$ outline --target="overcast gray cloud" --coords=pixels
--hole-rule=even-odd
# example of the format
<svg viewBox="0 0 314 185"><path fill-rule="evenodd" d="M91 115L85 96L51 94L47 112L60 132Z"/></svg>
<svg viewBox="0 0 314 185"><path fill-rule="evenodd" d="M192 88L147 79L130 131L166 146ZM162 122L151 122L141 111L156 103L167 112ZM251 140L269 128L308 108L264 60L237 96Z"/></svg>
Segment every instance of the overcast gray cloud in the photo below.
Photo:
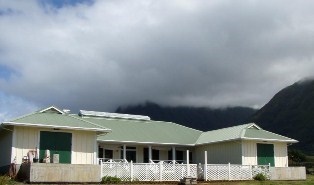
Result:
<svg viewBox="0 0 314 185"><path fill-rule="evenodd" d="M0 89L8 96L14 96L26 102L25 106L39 107L53 104L62 107L76 110L83 109L106 111L113 111L117 106L144 102L148 100L167 105L184 105L217 107L236 106L260 107L282 88L304 78L313 76L314 62L314 1L258 1L254 0L244 1L187 1L183 0L173 1L108 1L97 1L64 6L57 8L51 5L44 6L36 1L0 1L0 67L4 69L0 76Z"/></svg>

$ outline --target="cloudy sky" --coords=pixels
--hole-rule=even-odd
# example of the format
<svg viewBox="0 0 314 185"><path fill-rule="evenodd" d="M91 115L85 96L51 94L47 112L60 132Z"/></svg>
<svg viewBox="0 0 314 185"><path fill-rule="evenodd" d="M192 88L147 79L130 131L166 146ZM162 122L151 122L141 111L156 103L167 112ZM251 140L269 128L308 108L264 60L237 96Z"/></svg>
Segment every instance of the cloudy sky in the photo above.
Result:
<svg viewBox="0 0 314 185"><path fill-rule="evenodd" d="M314 69L314 1L302 0L279 1L251 0L246 1L206 0L157 0L136 1L128 0L33 0L0 0L0 120L8 119L50 105L54 105L76 111L80 109L104 111L113 111L120 105L143 103L148 100L165 105L175 106L180 105L218 107L239 106L262 107L277 92L288 85L305 78L312 78Z"/></svg>

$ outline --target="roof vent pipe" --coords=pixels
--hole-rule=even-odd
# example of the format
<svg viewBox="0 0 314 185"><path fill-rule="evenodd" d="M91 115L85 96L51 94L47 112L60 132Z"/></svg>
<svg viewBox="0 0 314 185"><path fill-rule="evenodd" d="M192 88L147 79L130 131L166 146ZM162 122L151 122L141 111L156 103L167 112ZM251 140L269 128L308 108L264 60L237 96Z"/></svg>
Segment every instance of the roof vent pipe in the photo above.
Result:
<svg viewBox="0 0 314 185"><path fill-rule="evenodd" d="M67 114L71 113L70 112L70 110L68 109L63 109L63 112Z"/></svg>

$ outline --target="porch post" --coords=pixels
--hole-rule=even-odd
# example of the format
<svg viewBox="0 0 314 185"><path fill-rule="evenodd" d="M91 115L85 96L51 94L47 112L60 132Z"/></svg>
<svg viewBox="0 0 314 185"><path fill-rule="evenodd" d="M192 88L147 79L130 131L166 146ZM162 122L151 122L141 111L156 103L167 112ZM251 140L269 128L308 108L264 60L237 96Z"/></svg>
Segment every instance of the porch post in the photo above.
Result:
<svg viewBox="0 0 314 185"><path fill-rule="evenodd" d="M123 145L123 160L126 160L126 145Z"/></svg>
<svg viewBox="0 0 314 185"><path fill-rule="evenodd" d="M189 178L190 174L190 170L189 159L189 150L187 150L186 153L186 157L187 171L187 175Z"/></svg>
<svg viewBox="0 0 314 185"><path fill-rule="evenodd" d="M149 146L149 164L152 160L152 146Z"/></svg>
<svg viewBox="0 0 314 185"><path fill-rule="evenodd" d="M172 160L175 161L176 159L176 151L174 145L172 148Z"/></svg>
<svg viewBox="0 0 314 185"><path fill-rule="evenodd" d="M204 180L207 181L207 151L203 152L205 153L205 157L204 164L205 162L204 167Z"/></svg>
<svg viewBox="0 0 314 185"><path fill-rule="evenodd" d="M130 166L130 171L131 181L133 181L133 173L134 175L133 168L133 161L131 159Z"/></svg>
<svg viewBox="0 0 314 185"><path fill-rule="evenodd" d="M231 166L229 161L228 166L228 179L230 182L231 178L231 173L230 175L231 171Z"/></svg>

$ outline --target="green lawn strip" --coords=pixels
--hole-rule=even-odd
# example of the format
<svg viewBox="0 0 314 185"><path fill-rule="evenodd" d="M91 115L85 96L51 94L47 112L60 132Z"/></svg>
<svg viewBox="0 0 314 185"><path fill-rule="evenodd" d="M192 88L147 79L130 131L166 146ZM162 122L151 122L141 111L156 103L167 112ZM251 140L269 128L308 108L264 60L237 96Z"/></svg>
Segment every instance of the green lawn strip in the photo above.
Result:
<svg viewBox="0 0 314 185"><path fill-rule="evenodd" d="M304 181L216 181L204 182L200 181L199 180L198 185L313 185L314 183L314 175L307 175L307 179ZM139 183L133 182L135 183L129 182L123 182L123 181L117 184L128 184L137 185L135 184L143 185L147 184L148 185L155 184L162 185L164 184L166 185L177 184L173 182L171 183L159 182L161 183L155 182L145 182ZM5 181L7 182L2 181L3 184L0 183L1 184L0 185L8 184L23 185L23 183L10 180L11 181ZM3 176L0 176L0 182L3 180Z"/></svg>

